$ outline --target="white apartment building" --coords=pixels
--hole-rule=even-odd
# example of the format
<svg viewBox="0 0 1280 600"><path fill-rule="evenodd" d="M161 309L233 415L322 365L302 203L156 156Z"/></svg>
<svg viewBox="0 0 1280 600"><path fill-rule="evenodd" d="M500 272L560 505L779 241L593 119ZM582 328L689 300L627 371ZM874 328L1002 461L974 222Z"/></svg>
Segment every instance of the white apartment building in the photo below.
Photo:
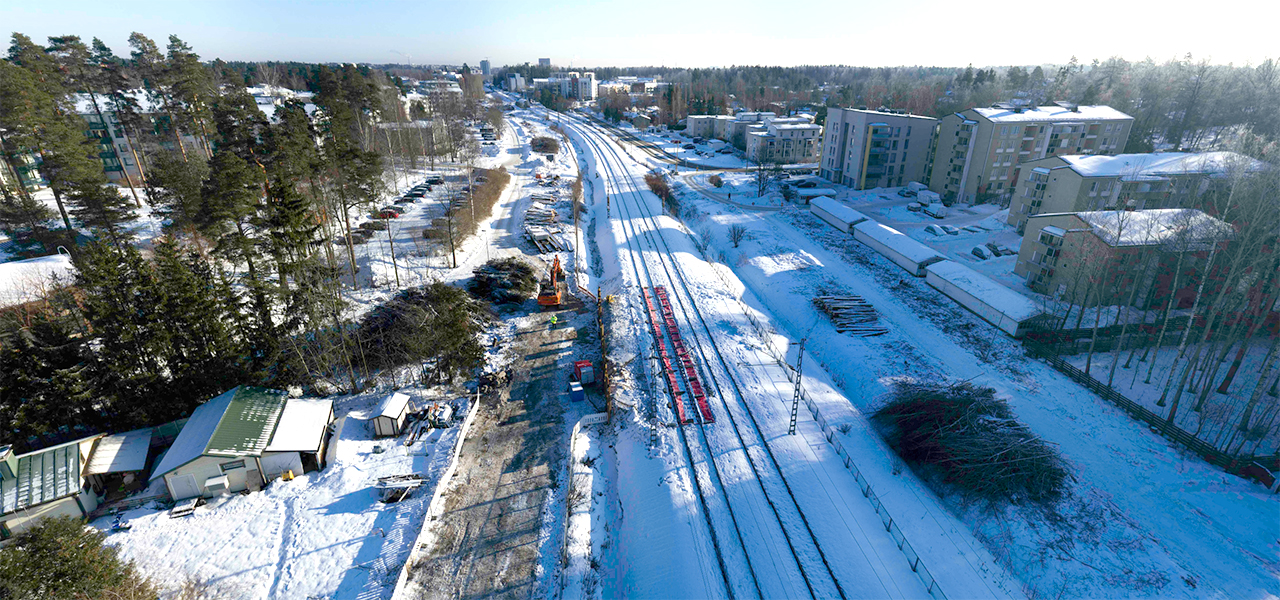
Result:
<svg viewBox="0 0 1280 600"><path fill-rule="evenodd" d="M828 111L821 148L820 173L822 178L858 189L902 186L911 181L925 182L932 139L938 120L930 117L902 113L855 109L833 108Z"/></svg>
<svg viewBox="0 0 1280 600"><path fill-rule="evenodd" d="M749 160L758 162L790 164L816 162L822 128L803 117L789 117L787 118L772 118L748 129L746 133L746 156Z"/></svg>
<svg viewBox="0 0 1280 600"><path fill-rule="evenodd" d="M1107 106L1079 106L1068 103L1036 107L1013 103L999 103L989 108L976 108L945 116L940 121L929 188L945 199L969 203L981 197L1009 197L1017 183L1021 163L1059 155L1099 154L1110 155L1123 151L1133 123L1133 117Z"/></svg>

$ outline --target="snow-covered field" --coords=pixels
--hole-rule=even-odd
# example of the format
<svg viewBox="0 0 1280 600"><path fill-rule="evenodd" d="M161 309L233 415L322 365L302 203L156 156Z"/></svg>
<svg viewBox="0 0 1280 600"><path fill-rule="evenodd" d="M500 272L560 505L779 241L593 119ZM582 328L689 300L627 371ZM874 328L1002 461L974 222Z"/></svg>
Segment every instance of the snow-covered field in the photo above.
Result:
<svg viewBox="0 0 1280 600"><path fill-rule="evenodd" d="M340 421L340 432L331 442L327 468L300 476L291 481L274 481L262 492L216 498L187 518L171 519L165 510L145 507L123 513L132 529L111 533L112 517L102 517L91 524L109 533L108 543L119 547L123 558L136 561L144 571L171 591L189 580L201 582L224 598L389 598L399 573L426 515L426 507L458 441L457 428L437 429L405 447L403 437L374 440L370 418L382 396L372 393L335 399L335 415ZM400 503L383 504L373 486L378 477L415 473L425 477L424 485ZM460 400L438 390L404 389L415 401Z"/></svg>

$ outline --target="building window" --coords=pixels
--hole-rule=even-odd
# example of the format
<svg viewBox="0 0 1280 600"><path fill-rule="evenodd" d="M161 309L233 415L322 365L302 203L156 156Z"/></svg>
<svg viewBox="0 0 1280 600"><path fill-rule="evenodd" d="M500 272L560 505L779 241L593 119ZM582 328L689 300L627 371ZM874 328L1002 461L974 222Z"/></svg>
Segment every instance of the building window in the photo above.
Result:
<svg viewBox="0 0 1280 600"><path fill-rule="evenodd" d="M220 467L223 474L235 469L241 469L245 468L245 463L244 459L221 464Z"/></svg>
<svg viewBox="0 0 1280 600"><path fill-rule="evenodd" d="M911 126L907 126L907 131L906 135L909 137L911 135L911 131L912 127Z"/></svg>
<svg viewBox="0 0 1280 600"><path fill-rule="evenodd" d="M905 139L903 145L903 149L904 151L908 149L909 149L909 139Z"/></svg>

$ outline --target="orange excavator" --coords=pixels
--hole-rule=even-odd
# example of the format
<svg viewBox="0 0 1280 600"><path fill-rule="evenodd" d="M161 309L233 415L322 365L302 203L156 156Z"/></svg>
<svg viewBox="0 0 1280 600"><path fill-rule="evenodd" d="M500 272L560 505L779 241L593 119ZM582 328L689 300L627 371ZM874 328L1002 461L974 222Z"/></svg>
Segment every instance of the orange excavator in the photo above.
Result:
<svg viewBox="0 0 1280 600"><path fill-rule="evenodd" d="M561 288L564 278L564 272L562 268L559 256L556 256L550 269L549 270L548 277L541 282L537 301L540 306L545 308L554 307L560 307L562 300L562 295Z"/></svg>

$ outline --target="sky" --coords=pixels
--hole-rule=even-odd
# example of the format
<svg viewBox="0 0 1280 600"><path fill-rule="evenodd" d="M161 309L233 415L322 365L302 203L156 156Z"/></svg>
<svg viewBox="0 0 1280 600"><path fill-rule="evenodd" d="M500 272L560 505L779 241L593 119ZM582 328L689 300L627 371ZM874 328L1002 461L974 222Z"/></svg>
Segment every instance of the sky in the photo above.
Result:
<svg viewBox="0 0 1280 600"><path fill-rule="evenodd" d="M48 36L69 34L102 39L120 55L128 55L127 37L136 30L165 46L170 33L179 36L207 60L400 63L474 65L487 58L496 67L548 58L561 67L630 66L706 67L740 65L966 66L1061 64L1076 56L1083 64L1117 55L1133 61L1150 57L1160 62L1187 54L1216 63L1255 64L1280 53L1274 42L1274 21L1279 12L1273 0L1144 0L1083 0L967 3L954 0L810 0L803 2L649 0L624 2L465 0L449 2L367 1L178 0L105 2L101 0L0 0L0 23L43 44Z"/></svg>

